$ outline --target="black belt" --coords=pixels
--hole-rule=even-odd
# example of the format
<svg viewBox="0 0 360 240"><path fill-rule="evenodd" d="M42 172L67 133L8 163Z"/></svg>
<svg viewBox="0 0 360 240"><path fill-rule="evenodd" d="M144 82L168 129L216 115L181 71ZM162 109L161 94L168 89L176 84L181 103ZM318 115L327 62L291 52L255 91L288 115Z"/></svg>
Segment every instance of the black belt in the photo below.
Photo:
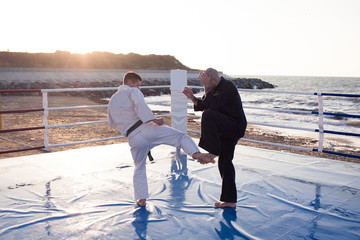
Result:
<svg viewBox="0 0 360 240"><path fill-rule="evenodd" d="M129 128L126 133L126 137L128 137L131 132L132 132L141 125L142 125L143 122L140 120L139 120ZM148 154L149 160L152 161L154 160L151 154L151 151L149 151Z"/></svg>
<svg viewBox="0 0 360 240"><path fill-rule="evenodd" d="M139 120L129 128L126 133L126 137L128 137L131 132L132 132L137 128L143 123L141 120Z"/></svg>

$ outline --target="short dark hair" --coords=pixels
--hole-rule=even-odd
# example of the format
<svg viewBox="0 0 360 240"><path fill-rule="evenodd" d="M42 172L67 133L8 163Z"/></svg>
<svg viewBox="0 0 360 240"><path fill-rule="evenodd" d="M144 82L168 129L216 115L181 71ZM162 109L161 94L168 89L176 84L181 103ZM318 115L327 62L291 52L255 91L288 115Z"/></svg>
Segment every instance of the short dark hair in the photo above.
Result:
<svg viewBox="0 0 360 240"><path fill-rule="evenodd" d="M136 73L132 71L130 71L126 73L123 78L123 83L125 84L129 82L129 81L134 82L138 81L142 81L142 80L141 76Z"/></svg>

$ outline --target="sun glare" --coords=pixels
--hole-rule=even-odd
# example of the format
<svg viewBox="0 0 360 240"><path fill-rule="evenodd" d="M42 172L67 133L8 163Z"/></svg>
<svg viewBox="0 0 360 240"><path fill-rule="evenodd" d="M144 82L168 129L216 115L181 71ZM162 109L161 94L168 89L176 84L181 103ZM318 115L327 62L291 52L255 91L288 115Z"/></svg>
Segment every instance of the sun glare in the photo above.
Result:
<svg viewBox="0 0 360 240"><path fill-rule="evenodd" d="M43 52L50 53L58 50L81 54L97 51L127 54L131 52L143 54L173 55L191 68L202 68L210 65L232 73L312 75L339 75L352 76L359 75L358 67L360 48L358 43L360 38L359 17L360 1L354 0L341 1L337 0L320 0L286 1L276 0L272 1L260 0L249 1L229 0L225 5L218 1L207 0L171 2L166 0L144 1L110 0L105 2L80 0L75 1L65 0L57 2L42 0L31 1L19 0L0 3L1 10L0 19L3 23L0 51L21 52ZM226 16L213 18L208 16L225 13ZM323 64L324 69L320 70ZM303 68L298 66L308 66Z"/></svg>

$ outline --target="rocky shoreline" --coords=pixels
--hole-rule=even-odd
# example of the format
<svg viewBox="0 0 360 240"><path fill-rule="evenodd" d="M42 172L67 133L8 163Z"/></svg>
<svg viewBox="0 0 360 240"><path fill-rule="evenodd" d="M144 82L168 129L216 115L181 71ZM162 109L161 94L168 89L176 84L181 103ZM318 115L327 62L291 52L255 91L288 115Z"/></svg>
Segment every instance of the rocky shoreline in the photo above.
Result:
<svg viewBox="0 0 360 240"><path fill-rule="evenodd" d="M264 81L260 79L254 78L233 78L225 77L225 78L230 80L234 83L237 88L246 89L271 89L277 87L269 83ZM144 89L142 90L145 96L156 96L164 94L170 94L170 89L168 88L156 88L154 89ZM170 85L170 79L161 80L157 79L146 79L146 77L143 81L142 86L153 86ZM198 78L189 78L188 81L188 86L203 86ZM193 89L193 92L197 93L198 92L202 90L200 89Z"/></svg>
<svg viewBox="0 0 360 240"><path fill-rule="evenodd" d="M52 89L75 88L97 88L118 87L122 82L122 76L128 70L93 70L39 69L11 69L7 70L3 68L0 72L0 89L4 90L29 89ZM139 74L143 77L143 82L141 86L170 86L170 71L158 70L138 70ZM238 88L247 89L271 89L277 87L272 84L257 78L234 78L223 74L223 78L233 81ZM109 91L89 91L83 92L53 93L55 95L64 95L81 96L105 98L109 97L115 92L113 90ZM164 94L170 94L170 89L167 87L162 88L142 89L145 96L156 96ZM198 77L199 71L188 71L188 86L202 86ZM194 89L194 93L202 90L200 89Z"/></svg>

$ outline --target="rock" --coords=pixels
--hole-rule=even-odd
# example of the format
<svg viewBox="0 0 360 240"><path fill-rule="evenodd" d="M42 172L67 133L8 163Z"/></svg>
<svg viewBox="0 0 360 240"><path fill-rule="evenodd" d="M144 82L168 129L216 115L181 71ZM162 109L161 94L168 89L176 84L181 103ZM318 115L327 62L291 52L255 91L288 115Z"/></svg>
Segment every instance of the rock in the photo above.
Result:
<svg viewBox="0 0 360 240"><path fill-rule="evenodd" d="M238 88L249 89L264 89L275 88L276 86L269 83L256 78L237 78L233 79L233 81Z"/></svg>
<svg viewBox="0 0 360 240"><path fill-rule="evenodd" d="M53 79L29 81L25 80L22 81L0 80L0 89L4 90L9 89L47 89L70 88L116 87L123 83L118 80L110 79L106 80L102 79L71 79L55 80ZM237 78L225 77L233 82L238 88L247 89L258 89L275 88L276 86L256 78ZM68 95L83 96L105 98L109 97L116 91L87 91L83 92L79 91L80 92L57 92L51 94L58 95ZM143 78L142 86L162 86L160 85L169 86L170 84L170 78L168 77L159 76L157 77ZM170 90L167 86L163 88L143 88L142 91L145 96L156 96L166 94L170 94ZM202 86L200 80L196 77L188 77L188 86ZM193 89L195 94L203 89Z"/></svg>

